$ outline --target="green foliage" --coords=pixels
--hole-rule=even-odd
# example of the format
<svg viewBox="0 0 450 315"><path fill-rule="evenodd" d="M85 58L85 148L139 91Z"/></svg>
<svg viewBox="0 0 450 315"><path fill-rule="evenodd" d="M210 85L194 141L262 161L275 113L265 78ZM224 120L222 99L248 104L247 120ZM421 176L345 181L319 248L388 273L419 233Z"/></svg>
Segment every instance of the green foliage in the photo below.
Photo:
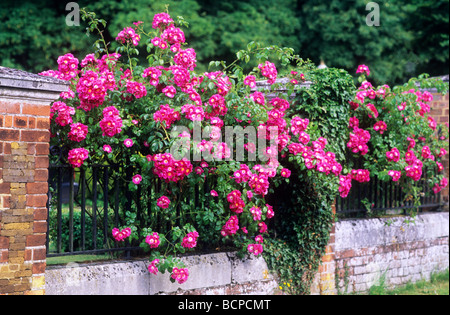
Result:
<svg viewBox="0 0 450 315"><path fill-rule="evenodd" d="M296 1L292 0L272 1L268 0L226 1L198 0L137 0L119 1L101 0L97 1L79 0L78 5L100 13L104 19L110 22L104 30L106 42L116 48L115 37L124 24L140 20L149 26L154 12L162 12L168 7L174 17L182 16L190 23L186 33L188 41L196 47L202 47L197 56L200 69L204 72L211 60L223 60L230 64L234 59L234 52L244 49L250 41L260 42L263 46L274 45L281 47L291 47L306 59L310 59L317 65L322 58L329 67L342 68L350 72L360 64L369 64L374 70L373 79L376 84L401 84L409 79L422 73L428 73L433 76L444 75L443 70L449 68L449 35L448 31L449 15L449 4L448 0L394 1L380 1L380 27L370 27L366 25L366 0L339 1L334 0L324 3L311 0ZM4 0L0 9L0 65L35 72L40 72L50 68L55 58L68 52L87 54L93 43L91 38L82 36L81 30L88 26L86 22L79 27L68 27L65 23L65 2L48 0L40 1L25 0L21 1ZM142 61L143 50L138 57Z"/></svg>
<svg viewBox="0 0 450 315"><path fill-rule="evenodd" d="M280 183L268 200L276 206L278 219L274 223L275 235L268 241L264 255L271 269L275 270L280 277L280 286L289 293L296 294L308 294L316 272L329 240L329 234L334 218L332 211L332 206L336 193L339 179L325 176L324 174L312 172L305 167L301 155L289 158L290 165L289 169L293 170L292 181ZM337 158L345 165L345 144L347 139L341 135L347 135L349 111L348 102L352 97L355 88L352 77L345 71L336 69L314 69L306 73L306 78L314 83L311 87L298 90L295 99L295 104L291 110L295 114L302 114L314 120L314 125L308 132L313 136L317 137L321 135L329 140L327 149L336 153Z"/></svg>

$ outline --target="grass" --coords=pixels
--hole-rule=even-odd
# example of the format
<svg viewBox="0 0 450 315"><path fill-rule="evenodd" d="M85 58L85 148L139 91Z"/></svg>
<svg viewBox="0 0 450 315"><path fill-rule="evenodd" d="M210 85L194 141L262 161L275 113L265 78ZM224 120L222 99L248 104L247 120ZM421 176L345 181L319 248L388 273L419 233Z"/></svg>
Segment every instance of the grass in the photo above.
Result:
<svg viewBox="0 0 450 315"><path fill-rule="evenodd" d="M104 255L69 255L65 256L49 257L46 260L47 265L61 265L71 263L79 263L86 262L84 263L90 262L106 260L110 260L111 259L111 255L107 254L102 254Z"/></svg>
<svg viewBox="0 0 450 315"><path fill-rule="evenodd" d="M405 285L392 290L386 288L385 281L384 279L381 279L380 284L372 286L369 291L369 295L434 295L449 295L449 268L444 272L432 274L429 281L424 280L414 283L409 283Z"/></svg>

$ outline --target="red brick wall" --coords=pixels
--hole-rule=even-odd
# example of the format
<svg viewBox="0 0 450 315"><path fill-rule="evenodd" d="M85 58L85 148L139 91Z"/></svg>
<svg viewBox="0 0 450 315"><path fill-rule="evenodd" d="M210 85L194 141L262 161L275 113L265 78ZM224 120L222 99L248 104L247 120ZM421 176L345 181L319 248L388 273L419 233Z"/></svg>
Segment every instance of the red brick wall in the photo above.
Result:
<svg viewBox="0 0 450 315"><path fill-rule="evenodd" d="M48 175L49 131L49 120L50 106L36 102L36 104L0 98L0 223L0 294L44 294L44 278L46 253L47 211L46 207L48 187L47 183Z"/></svg>
<svg viewBox="0 0 450 315"><path fill-rule="evenodd" d="M448 127L449 119L449 94L444 95L436 93L433 93L433 100L431 104L432 109L430 115L435 119L438 124L447 124ZM443 202L446 203L446 209L448 212L449 194L449 186L441 191L441 197ZM444 170L446 178L449 179L449 153L443 159Z"/></svg>

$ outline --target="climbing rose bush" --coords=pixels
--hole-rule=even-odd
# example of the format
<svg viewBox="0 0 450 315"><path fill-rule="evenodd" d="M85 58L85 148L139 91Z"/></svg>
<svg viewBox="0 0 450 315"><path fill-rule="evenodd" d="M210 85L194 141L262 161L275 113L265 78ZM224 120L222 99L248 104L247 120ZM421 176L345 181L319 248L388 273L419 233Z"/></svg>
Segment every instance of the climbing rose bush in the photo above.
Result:
<svg viewBox="0 0 450 315"><path fill-rule="evenodd" d="M123 226L111 226L111 237L117 242L138 241L144 250L151 251L148 269L151 274L171 272L170 280L183 284L191 276L177 255L209 243L235 246L248 255L261 255L264 251L264 237L270 232L270 222L278 213L266 200L275 185L292 180L292 173L285 161L319 179L322 184L345 196L349 193L352 181L367 182L380 168L349 170L329 149L328 141L307 117L300 117L286 95L279 93L270 100L267 95L275 90L280 73L269 54L274 51L283 64L298 63L300 68L289 72L288 88L294 90L295 85L308 78L301 72L301 64L291 51L273 46L265 48L249 44L247 52L238 52L236 61L248 62L251 56L256 56L258 66L246 74L237 62L231 66L213 61L210 66L223 67L216 71L196 73L196 51L188 45L179 21L172 19L168 13L157 13L150 28L139 21L119 32L114 43L107 43L102 39L96 43L103 47L79 60L70 53L58 58L58 70L45 71L40 74L67 80L71 85L51 107L51 126L52 144L61 148L61 160L75 168L89 168L89 164L122 165L121 173L131 193L140 190L149 194L137 200L153 211L140 221L133 210L127 211ZM397 118L406 111L409 124L416 115L412 99L413 92L401 93L383 87L375 91L366 81L349 104L356 113L349 123L349 151L360 156L377 158L366 161L376 166L379 161L394 171L411 175L419 164L411 148L413 158L390 163L385 153L393 149L391 140L396 123L388 114L395 106ZM233 143L223 142L227 126L255 131L253 135L244 133ZM429 131L423 135L416 132L401 132L415 141L424 136L431 137L435 129L434 121L425 119ZM411 145L412 140L404 142L403 135L392 158L405 155L405 145ZM96 29L101 22L91 13L83 11L83 18L90 20L90 30ZM137 57L139 48L145 49L148 55L143 65ZM424 153L428 158L439 147L433 146ZM370 75L369 67L363 66L357 71ZM258 88L256 81L267 81L266 87ZM236 161L241 145L245 154ZM425 104L416 113L428 112ZM188 199L197 196L196 206ZM385 174L399 179L399 173ZM383 104L392 99L389 109ZM430 96L421 94L421 102ZM157 181L160 189L152 189ZM442 178L439 188L446 183ZM401 96L402 103L396 100Z"/></svg>
<svg viewBox="0 0 450 315"><path fill-rule="evenodd" d="M372 178L376 177L384 181L392 181L402 186L409 200L414 200L415 207L420 205L419 200L425 186L429 186L433 192L437 193L447 186L448 180L444 176L444 170L441 163L448 150L448 123L438 125L430 115L433 96L430 92L419 89L418 85L425 88L431 84L436 87L445 95L448 91L448 85L444 85L442 81L437 80L433 82L423 77L412 79L405 85L391 88L387 85L375 87L369 82L370 68L365 65L360 65L355 73L360 74L359 80L360 85L355 94L355 98L349 104L352 110L352 114L349 120L350 137L347 146L353 155L349 165L354 161L362 160L365 169L352 169L347 176L341 176L339 192L342 197L347 197L353 180L360 182L369 182Z"/></svg>

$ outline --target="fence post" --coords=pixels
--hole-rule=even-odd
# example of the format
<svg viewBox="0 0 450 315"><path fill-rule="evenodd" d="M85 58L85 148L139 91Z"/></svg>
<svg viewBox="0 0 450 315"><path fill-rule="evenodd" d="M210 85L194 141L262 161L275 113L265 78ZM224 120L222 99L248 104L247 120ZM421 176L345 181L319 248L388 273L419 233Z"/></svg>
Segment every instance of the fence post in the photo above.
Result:
<svg viewBox="0 0 450 315"><path fill-rule="evenodd" d="M47 216L46 208L48 185L48 159L50 134L50 103L58 98L59 94L68 89L68 84L60 80L37 75L18 70L0 67L0 294L32 294L43 295L45 291L45 284Z"/></svg>

